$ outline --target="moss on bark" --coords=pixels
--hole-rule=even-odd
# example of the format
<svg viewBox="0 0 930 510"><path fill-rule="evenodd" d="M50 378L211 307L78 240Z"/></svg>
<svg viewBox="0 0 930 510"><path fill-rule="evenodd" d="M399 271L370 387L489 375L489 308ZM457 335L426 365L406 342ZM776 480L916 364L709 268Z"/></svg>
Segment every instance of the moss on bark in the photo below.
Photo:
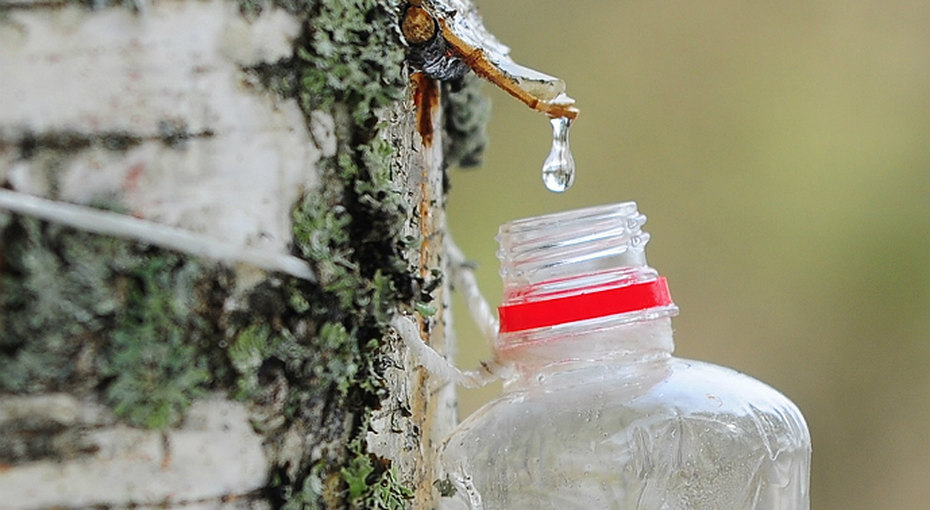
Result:
<svg viewBox="0 0 930 510"><path fill-rule="evenodd" d="M211 341L217 334L214 287L225 278L226 271L174 253L133 242L90 234L24 217L3 214L0 242L3 248L0 260L0 351L0 392L17 393L71 392L82 396L97 394L112 407L115 413L133 425L159 428L177 423L192 399L211 387L222 386L224 375L222 356L213 355Z"/></svg>

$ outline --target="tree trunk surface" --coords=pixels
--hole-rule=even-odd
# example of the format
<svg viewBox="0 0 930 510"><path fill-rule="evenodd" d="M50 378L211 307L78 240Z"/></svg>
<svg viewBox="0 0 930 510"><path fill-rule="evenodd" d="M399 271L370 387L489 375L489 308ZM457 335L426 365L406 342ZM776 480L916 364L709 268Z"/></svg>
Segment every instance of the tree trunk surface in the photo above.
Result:
<svg viewBox="0 0 930 510"><path fill-rule="evenodd" d="M0 0L0 313L0 509L97 508L434 508L439 495L434 484L433 450L455 422L454 388L420 368L389 324L398 312L417 320L424 340L443 353L453 341L448 321L449 290L443 242L445 120L438 83L408 71L397 25L402 3L388 0L264 2L211 0L172 0L132 3Z"/></svg>

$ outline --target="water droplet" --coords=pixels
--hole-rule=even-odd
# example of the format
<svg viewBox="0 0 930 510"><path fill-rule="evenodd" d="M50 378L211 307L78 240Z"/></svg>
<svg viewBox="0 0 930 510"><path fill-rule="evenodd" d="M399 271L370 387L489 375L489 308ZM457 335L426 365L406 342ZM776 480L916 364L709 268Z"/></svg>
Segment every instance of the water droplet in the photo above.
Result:
<svg viewBox="0 0 930 510"><path fill-rule="evenodd" d="M547 189L554 192L563 192L572 186L574 180L575 166L568 139L569 130L572 120L566 116L549 119L553 129L553 141L551 150L543 166L542 177Z"/></svg>

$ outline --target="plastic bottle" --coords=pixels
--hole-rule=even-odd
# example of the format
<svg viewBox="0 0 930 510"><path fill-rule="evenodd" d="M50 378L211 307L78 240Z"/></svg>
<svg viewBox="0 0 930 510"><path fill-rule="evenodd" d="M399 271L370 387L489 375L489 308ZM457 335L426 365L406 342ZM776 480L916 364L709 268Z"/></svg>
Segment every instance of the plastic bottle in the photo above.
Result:
<svg viewBox="0 0 930 510"><path fill-rule="evenodd" d="M503 394L467 418L445 441L440 452L441 480L447 486L440 504L443 509L605 509L808 510L809 502L810 435L799 409L784 396L759 381L724 367L674 357L670 318L678 313L664 279L645 263L644 247L650 236L640 230L646 218L637 212L636 203L622 203L521 220L502 225L498 238L505 298L500 310L501 329L496 347L498 359L513 366L513 375L505 382Z"/></svg>

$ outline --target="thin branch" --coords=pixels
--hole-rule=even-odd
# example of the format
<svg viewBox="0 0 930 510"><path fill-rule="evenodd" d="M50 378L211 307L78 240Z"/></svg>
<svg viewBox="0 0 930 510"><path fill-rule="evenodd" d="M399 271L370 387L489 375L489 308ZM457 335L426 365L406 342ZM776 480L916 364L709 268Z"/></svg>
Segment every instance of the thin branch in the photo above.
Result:
<svg viewBox="0 0 930 510"><path fill-rule="evenodd" d="M479 370L463 371L458 368L422 340L418 325L414 319L397 313L391 323L401 339L413 355L417 362L431 374L444 381L452 382L467 388L477 388L485 386L496 379L500 378L503 368L493 362L482 362Z"/></svg>
<svg viewBox="0 0 930 510"><path fill-rule="evenodd" d="M469 268L464 254L447 233L445 240L446 252L450 260L450 269L455 287L465 299L468 310L473 320L484 336L493 352L499 329L499 321L481 292L474 274Z"/></svg>
<svg viewBox="0 0 930 510"><path fill-rule="evenodd" d="M138 241L204 258L230 263L241 262L250 264L268 271L282 272L308 281L317 281L316 275L305 260L289 255L247 247L206 237L178 228L150 221L79 205L49 200L18 192L0 189L0 207L16 213L35 217L45 220L66 225L84 231Z"/></svg>

